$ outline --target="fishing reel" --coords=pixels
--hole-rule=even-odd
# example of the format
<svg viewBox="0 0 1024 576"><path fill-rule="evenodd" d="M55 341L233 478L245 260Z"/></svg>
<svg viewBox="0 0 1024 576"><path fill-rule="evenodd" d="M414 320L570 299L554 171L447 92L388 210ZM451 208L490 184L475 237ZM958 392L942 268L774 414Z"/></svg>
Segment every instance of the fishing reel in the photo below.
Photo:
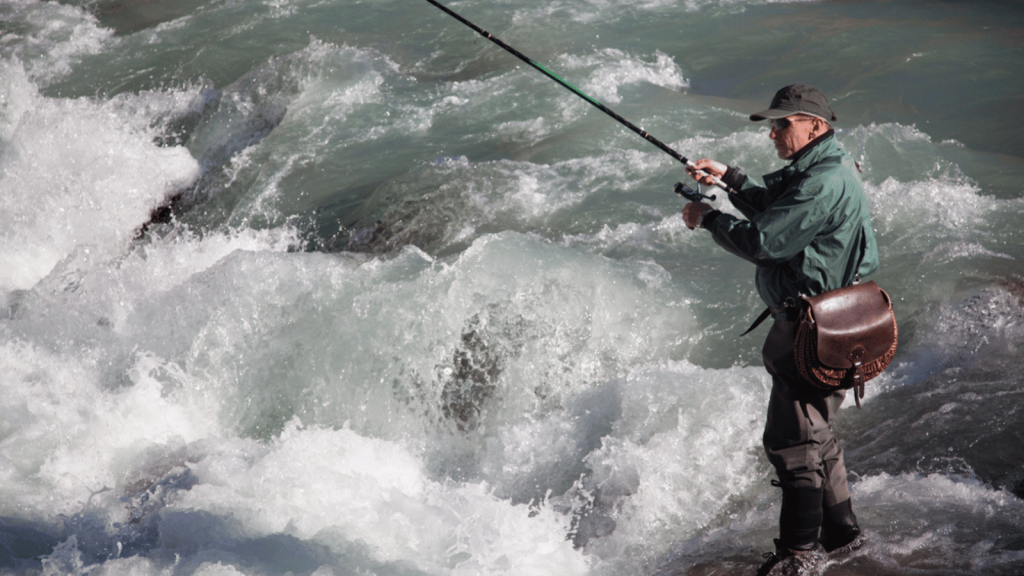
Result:
<svg viewBox="0 0 1024 576"><path fill-rule="evenodd" d="M700 202L706 199L710 201L717 200L715 195L708 196L700 192L700 187L699 183L695 189L681 182L677 182L674 188L674 192L684 198L692 202Z"/></svg>

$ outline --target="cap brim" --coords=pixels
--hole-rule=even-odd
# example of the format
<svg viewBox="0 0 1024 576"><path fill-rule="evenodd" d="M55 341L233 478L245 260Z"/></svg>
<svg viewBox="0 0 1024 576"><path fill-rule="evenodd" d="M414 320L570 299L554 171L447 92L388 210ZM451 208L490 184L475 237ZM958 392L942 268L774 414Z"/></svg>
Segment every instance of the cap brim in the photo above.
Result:
<svg viewBox="0 0 1024 576"><path fill-rule="evenodd" d="M815 117L826 121L830 121L828 119L814 113L798 110L768 109L758 113L750 115L750 120L755 121L768 120L772 120L800 114ZM835 121L837 119L833 113L831 121Z"/></svg>
<svg viewBox="0 0 1024 576"><path fill-rule="evenodd" d="M750 120L754 121L769 120L783 118L803 112L791 110L771 109L767 109L765 110L749 116Z"/></svg>

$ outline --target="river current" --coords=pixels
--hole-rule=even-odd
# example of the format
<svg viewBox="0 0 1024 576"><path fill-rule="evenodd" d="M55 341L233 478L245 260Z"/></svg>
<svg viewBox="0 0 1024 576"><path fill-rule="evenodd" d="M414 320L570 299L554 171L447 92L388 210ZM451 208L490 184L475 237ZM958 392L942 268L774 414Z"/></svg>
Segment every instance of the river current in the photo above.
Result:
<svg viewBox="0 0 1024 576"><path fill-rule="evenodd" d="M776 534L779 494L760 443L770 382L759 361L765 329L738 336L761 310L750 266L683 225L673 184L686 178L679 163L598 110L423 0L0 0L0 572L14 574L415 576L753 574ZM834 425L845 448L854 506L869 543L825 568L831 575L1008 575L1024 573L1024 137L1021 133L1024 13L1019 2L644 0L458 0L449 6L689 158L715 157L756 177L781 168L763 124L747 120L784 84L808 82L831 96L838 140L861 164L882 261L874 279L892 295L899 324L899 350L890 370L869 383L861 410L848 401Z"/></svg>

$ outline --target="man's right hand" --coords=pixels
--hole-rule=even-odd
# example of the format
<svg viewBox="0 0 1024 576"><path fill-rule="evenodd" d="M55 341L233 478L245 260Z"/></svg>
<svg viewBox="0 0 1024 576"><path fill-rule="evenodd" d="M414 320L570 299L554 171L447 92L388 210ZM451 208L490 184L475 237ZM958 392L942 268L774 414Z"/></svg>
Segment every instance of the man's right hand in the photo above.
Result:
<svg viewBox="0 0 1024 576"><path fill-rule="evenodd" d="M686 171L689 176L701 184L710 186L715 185L715 180L720 179L725 173L728 168L725 164L709 159L702 159L694 161L691 165L686 165ZM698 175L698 171L705 173Z"/></svg>

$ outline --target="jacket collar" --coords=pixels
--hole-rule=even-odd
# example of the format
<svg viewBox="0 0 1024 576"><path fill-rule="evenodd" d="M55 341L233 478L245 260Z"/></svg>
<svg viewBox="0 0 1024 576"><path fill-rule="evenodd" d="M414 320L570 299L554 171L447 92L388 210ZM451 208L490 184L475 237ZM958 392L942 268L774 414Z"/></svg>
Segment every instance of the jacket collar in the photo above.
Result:
<svg viewBox="0 0 1024 576"><path fill-rule="evenodd" d="M825 152L825 149L830 147L821 145L827 140L833 137L835 133L833 129L829 129L825 133L811 141L806 145L791 158L791 165L797 165L803 159L809 156L813 156L809 164L815 163L822 156L821 152ZM803 166L810 165L803 162Z"/></svg>
<svg viewBox="0 0 1024 576"><path fill-rule="evenodd" d="M811 141L793 157L788 165L781 169L764 176L763 179L767 188L774 189L778 186L786 187L791 178L796 174L806 170L824 158L833 155L836 151L836 142L834 138L835 131L831 129L825 133Z"/></svg>

